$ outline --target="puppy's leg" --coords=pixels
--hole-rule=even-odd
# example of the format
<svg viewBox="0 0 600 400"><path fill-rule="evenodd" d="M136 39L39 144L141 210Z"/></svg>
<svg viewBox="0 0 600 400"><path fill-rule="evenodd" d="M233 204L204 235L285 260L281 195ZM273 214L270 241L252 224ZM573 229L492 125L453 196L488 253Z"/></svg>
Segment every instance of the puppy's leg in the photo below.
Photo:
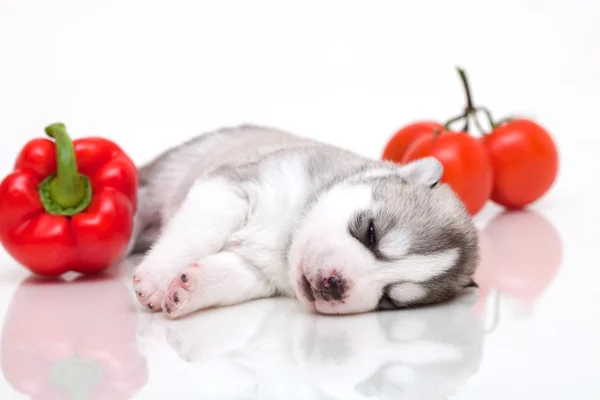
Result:
<svg viewBox="0 0 600 400"><path fill-rule="evenodd" d="M247 198L242 190L221 178L213 178L195 183L180 208L166 225L160 236L136 270L134 276L134 288L141 303L153 311L159 311L169 282L194 262L221 250L231 234L242 226L247 216L248 206Z"/></svg>
<svg viewBox="0 0 600 400"><path fill-rule="evenodd" d="M162 308L167 315L174 318L188 314L200 309L209 307L231 305L258 298L269 297L275 294L276 288L261 276L252 265L237 254L227 251L208 256L184 271L172 280L162 304Z"/></svg>

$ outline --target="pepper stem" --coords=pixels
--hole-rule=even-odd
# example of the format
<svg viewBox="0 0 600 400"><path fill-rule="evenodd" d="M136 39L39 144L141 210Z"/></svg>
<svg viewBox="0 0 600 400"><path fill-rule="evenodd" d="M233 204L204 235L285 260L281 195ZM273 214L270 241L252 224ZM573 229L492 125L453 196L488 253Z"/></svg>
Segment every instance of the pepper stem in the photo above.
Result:
<svg viewBox="0 0 600 400"><path fill-rule="evenodd" d="M54 214L71 216L85 209L91 201L91 186L88 178L78 173L77 161L75 155L73 144L66 131L65 125L61 123L56 123L46 127L45 131L47 135L55 139L57 169L57 173L50 176L43 181L39 189L42 202L47 212Z"/></svg>

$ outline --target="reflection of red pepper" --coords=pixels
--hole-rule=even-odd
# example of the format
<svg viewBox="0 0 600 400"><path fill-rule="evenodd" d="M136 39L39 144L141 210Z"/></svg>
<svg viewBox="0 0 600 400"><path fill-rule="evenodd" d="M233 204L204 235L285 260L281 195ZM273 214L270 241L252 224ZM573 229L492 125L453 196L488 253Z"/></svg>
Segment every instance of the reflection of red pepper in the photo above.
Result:
<svg viewBox="0 0 600 400"><path fill-rule="evenodd" d="M81 276L73 281L47 280L32 276L25 280L15 292L4 321L1 337L0 356L1 373L14 390L27 395L27 398L44 400L63 399L123 400L132 398L147 383L148 373L146 358L139 352L136 343L136 333L138 317L126 286L116 277L103 274L95 276Z"/></svg>
<svg viewBox="0 0 600 400"><path fill-rule="evenodd" d="M137 169L129 157L113 142L100 138L84 138L71 142L63 124L54 124L46 127L46 133L56 141L46 139L34 139L27 144L18 156L14 171L0 183L0 241L11 256L32 271L40 275L55 276L71 270L83 273L94 273L107 268L123 255L132 231L132 222L137 200Z"/></svg>

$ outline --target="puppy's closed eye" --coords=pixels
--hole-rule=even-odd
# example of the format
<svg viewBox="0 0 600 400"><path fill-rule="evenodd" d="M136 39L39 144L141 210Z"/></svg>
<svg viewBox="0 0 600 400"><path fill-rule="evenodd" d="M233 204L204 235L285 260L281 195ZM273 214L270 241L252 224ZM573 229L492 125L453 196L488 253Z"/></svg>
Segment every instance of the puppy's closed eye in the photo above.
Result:
<svg viewBox="0 0 600 400"><path fill-rule="evenodd" d="M374 219L363 213L356 216L349 226L349 233L365 247L376 255L377 251L378 240L376 227Z"/></svg>

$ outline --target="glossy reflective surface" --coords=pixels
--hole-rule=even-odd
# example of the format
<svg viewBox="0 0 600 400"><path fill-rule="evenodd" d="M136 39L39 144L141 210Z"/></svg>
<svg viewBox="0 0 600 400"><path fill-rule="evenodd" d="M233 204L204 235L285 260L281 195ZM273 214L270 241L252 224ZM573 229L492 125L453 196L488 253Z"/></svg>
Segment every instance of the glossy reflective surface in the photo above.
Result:
<svg viewBox="0 0 600 400"><path fill-rule="evenodd" d="M434 307L339 317L309 314L291 299L266 299L230 307L204 311L175 322L141 308L131 294L131 274L137 259L129 259L104 276L94 279L69 277L65 283L32 279L8 260L0 285L7 301L1 334L2 398L69 399L158 399L169 398L236 399L437 399L565 398L577 392L577 399L594 399L600 389L596 364L600 347L597 343L598 321L590 315L598 313L597 293L590 290L596 283L576 276L590 266L582 258L577 266L565 264L567 244L554 224L540 213L526 211L494 214L487 222L479 221L483 258L476 277L481 289L469 291L455 301Z"/></svg>
<svg viewBox="0 0 600 400"><path fill-rule="evenodd" d="M136 331L140 318L135 312L128 288L114 276L104 276L93 279L78 279L67 282L52 282L28 278L21 282L14 292L3 323L0 354L3 377L15 391L39 399L85 398L128 399L148 382L148 364L146 358L137 348Z"/></svg>
<svg viewBox="0 0 600 400"><path fill-rule="evenodd" d="M553 1L343 1L196 1L105 0L101 2L0 0L0 179L12 170L15 156L29 139L43 136L43 126L63 120L73 137L102 136L117 141L139 165L196 134L240 123L264 124L307 135L377 159L394 130L418 119L444 120L459 112L464 100L454 68L457 63L467 70L476 103L488 107L496 119L515 114L534 118L550 130L559 147L559 178L550 192L527 212L505 213L490 203L477 218L484 259L476 277L481 289L443 306L337 318L307 314L293 300L271 299L202 312L180 321L168 321L139 307L131 289L132 259L101 278L58 283L36 281L0 248L0 399L285 400L442 400L600 400L600 173L598 113L600 106L600 2L589 0Z"/></svg>

